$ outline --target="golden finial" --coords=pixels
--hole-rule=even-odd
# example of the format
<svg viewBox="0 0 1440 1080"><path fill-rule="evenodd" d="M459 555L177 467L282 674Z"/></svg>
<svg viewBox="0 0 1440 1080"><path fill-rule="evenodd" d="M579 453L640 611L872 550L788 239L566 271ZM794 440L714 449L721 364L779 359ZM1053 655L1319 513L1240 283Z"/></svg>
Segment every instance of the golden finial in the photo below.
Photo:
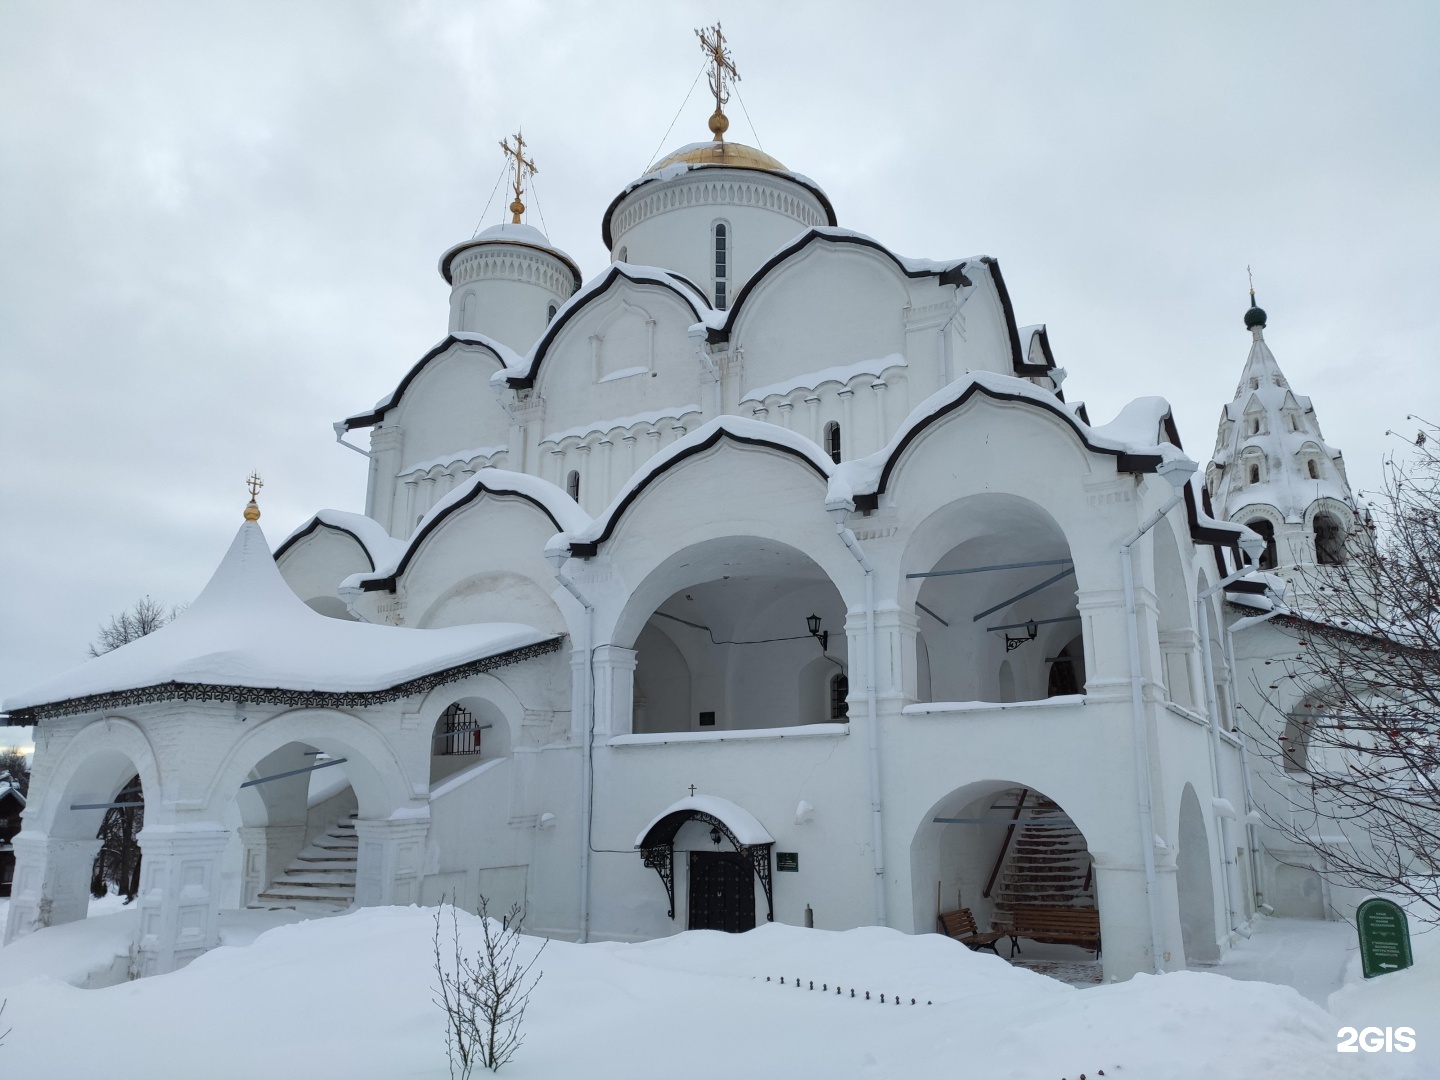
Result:
<svg viewBox="0 0 1440 1080"><path fill-rule="evenodd" d="M726 87L727 80L731 83L737 82L740 78L724 39L721 25L718 21L713 28L697 29L695 32L710 63L709 82L716 104L715 111L709 119L709 128L716 141L722 141L729 122L723 111L723 106L730 100Z"/></svg>
<svg viewBox="0 0 1440 1080"><path fill-rule="evenodd" d="M244 511L244 519L248 522L257 522L261 515L256 500L259 490L264 486L262 480L256 472L252 471L246 482L251 498Z"/></svg>
<svg viewBox="0 0 1440 1080"><path fill-rule="evenodd" d="M511 166L513 170L513 184L514 198L509 208L512 214L512 224L521 224L521 216L526 209L522 198L525 177L537 173L538 169L532 160L525 158L523 152L525 144L521 132L516 132L515 137L515 147L511 146L508 139L502 140L501 145L502 149L511 160Z"/></svg>

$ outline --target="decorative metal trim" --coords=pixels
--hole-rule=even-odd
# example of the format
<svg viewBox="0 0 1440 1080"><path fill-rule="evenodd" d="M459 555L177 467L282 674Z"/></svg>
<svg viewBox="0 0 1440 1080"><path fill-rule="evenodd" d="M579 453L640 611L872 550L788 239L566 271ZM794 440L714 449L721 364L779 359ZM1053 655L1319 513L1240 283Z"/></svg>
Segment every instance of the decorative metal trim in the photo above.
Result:
<svg viewBox="0 0 1440 1080"><path fill-rule="evenodd" d="M128 690L84 696L12 710L10 714L13 723L29 725L48 718L167 701L232 701L250 704L272 704L298 708L354 708L381 704L421 694L439 686L559 651L564 639L562 635L541 642L475 660L426 675L377 691L326 691L172 682Z"/></svg>
<svg viewBox="0 0 1440 1080"><path fill-rule="evenodd" d="M718 817L697 809L686 809L668 815L655 824L639 846L644 866L656 869L665 887L669 903L668 918L675 919L673 839L680 829L688 820L700 820L718 829L740 855L750 861L762 885L767 903L767 921L774 922L771 852L773 841L754 845L741 844L729 826Z"/></svg>

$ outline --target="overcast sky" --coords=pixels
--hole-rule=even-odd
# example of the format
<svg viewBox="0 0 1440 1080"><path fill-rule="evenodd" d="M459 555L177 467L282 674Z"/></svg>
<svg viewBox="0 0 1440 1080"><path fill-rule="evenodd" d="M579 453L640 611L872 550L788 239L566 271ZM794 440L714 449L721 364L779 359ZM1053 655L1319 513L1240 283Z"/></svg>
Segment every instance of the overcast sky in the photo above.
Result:
<svg viewBox="0 0 1440 1080"><path fill-rule="evenodd" d="M142 596L185 603L201 589L240 522L248 470L264 475L263 523L273 547L318 507L363 510L365 461L334 443L330 423L375 402L446 329L448 290L435 269L440 252L472 234L503 166L497 142L521 124L541 169L529 219L577 259L587 279L604 268L600 212L662 149L707 137L703 81L666 135L703 62L692 29L721 18L742 76L729 133L819 181L841 221L912 257L998 257L1021 323L1046 321L1068 391L1102 424L1134 396L1160 394L1172 402L1187 451L1204 463L1247 352L1245 265L1252 265L1273 351L1296 390L1313 398L1327 440L1344 451L1352 482L1371 487L1408 411L1440 419L1440 190L1440 4L802 3L42 3L0 3L0 594L0 698L81 661L98 625ZM505 199L497 194L484 224L500 221Z"/></svg>

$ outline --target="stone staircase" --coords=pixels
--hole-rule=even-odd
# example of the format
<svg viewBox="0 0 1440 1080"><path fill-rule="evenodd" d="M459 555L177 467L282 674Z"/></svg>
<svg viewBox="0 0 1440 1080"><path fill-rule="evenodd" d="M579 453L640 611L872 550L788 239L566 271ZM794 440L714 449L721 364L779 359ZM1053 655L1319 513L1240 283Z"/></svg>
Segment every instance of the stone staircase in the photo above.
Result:
<svg viewBox="0 0 1440 1080"><path fill-rule="evenodd" d="M1061 808L1050 800L1032 795L1035 801L1026 805L1017 824L994 893L995 926L1008 925L1010 913L1024 906L1065 907L1096 907L1096 900L1091 859L1082 834L1069 822Z"/></svg>
<svg viewBox="0 0 1440 1080"><path fill-rule="evenodd" d="M291 909L319 913L328 913L346 910L354 904L358 847L353 814L332 827L301 851L279 876L246 907L259 910Z"/></svg>

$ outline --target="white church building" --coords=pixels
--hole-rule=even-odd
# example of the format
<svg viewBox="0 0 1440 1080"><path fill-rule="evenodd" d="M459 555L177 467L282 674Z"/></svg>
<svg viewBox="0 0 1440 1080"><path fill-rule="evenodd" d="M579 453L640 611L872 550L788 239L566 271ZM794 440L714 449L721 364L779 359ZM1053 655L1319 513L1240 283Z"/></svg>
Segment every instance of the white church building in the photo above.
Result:
<svg viewBox="0 0 1440 1080"><path fill-rule="evenodd" d="M219 911L249 905L341 910L352 904L522 904L528 931L575 940L642 940L693 928L743 930L768 920L835 930L873 924L926 934L955 907L1000 930L1027 904L1097 909L1107 979L1215 960L1264 902L1308 903L1304 874L1281 881L1264 853L1252 771L1268 767L1241 733L1242 693L1224 626L1275 609L1261 576L1217 588L1250 551L1267 571L1356 514L1338 455L1322 442L1308 400L1290 393L1259 333L1207 478L1183 449L1165 400L1140 397L1106 424L1066 397L1044 325L1020 325L995 258L913 259L841 226L822 187L759 150L725 139L724 64L716 65L711 140L679 148L619 191L599 222L612 262L592 278L523 217L524 144L514 146L515 217L445 251L438 267L451 293L447 330L378 403L336 424L337 436L369 459L365 512L323 510L272 550L253 498L235 540L199 599L161 630L10 699L11 722L35 724L36 750L5 940L84 916L99 823L136 776L143 794L142 873L132 975L167 972L217 944Z"/></svg>

